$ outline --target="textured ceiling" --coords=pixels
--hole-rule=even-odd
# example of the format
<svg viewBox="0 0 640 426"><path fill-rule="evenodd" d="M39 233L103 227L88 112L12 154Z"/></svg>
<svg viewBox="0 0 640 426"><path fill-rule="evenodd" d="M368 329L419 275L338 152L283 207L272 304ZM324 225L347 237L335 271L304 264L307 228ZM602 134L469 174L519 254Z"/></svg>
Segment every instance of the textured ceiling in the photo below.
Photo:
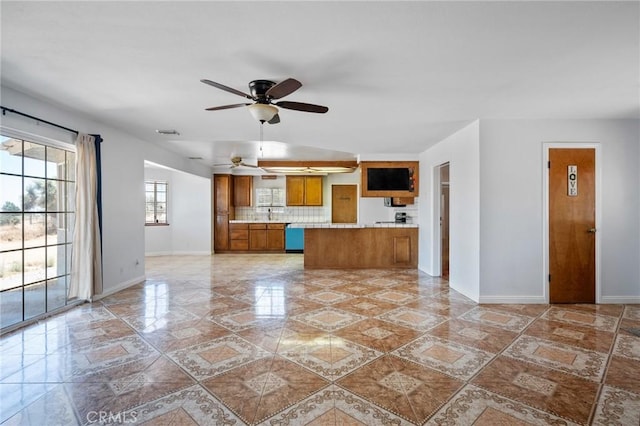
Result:
<svg viewBox="0 0 640 426"><path fill-rule="evenodd" d="M639 2L146 2L1 2L2 84L80 111L186 156L202 156L206 165L224 162L233 154L248 158L343 159L359 154L418 153L475 119L525 118L546 119L638 118L640 114L639 87ZM243 102L242 98L200 83L203 77L246 92L248 82L255 79L282 80L291 76L304 83L302 88L283 99L329 106L327 115L280 110L281 124L265 126L261 152L259 126L244 108L207 112L203 108ZM155 129L178 129L180 136L160 136Z"/></svg>

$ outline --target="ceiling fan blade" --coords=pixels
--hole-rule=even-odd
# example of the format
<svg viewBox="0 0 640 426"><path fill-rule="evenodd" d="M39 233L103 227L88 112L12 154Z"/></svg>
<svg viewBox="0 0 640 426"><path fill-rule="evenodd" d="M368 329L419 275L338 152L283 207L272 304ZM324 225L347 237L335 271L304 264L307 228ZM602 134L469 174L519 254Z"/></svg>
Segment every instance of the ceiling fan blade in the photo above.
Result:
<svg viewBox="0 0 640 426"><path fill-rule="evenodd" d="M280 123L280 119L279 114L275 114L273 118L271 120L267 121L270 124L275 124Z"/></svg>
<svg viewBox="0 0 640 426"><path fill-rule="evenodd" d="M275 85L265 92L265 96L275 99L279 99L288 95L299 89L302 85L300 82L292 78L289 78Z"/></svg>
<svg viewBox="0 0 640 426"><path fill-rule="evenodd" d="M241 163L240 165L245 167L254 168L260 168L256 165L254 165L243 163Z"/></svg>
<svg viewBox="0 0 640 426"><path fill-rule="evenodd" d="M228 109L242 107L247 106L252 104L249 103L243 103L239 104L234 104L221 106L215 107L206 108L207 111L211 111Z"/></svg>
<svg viewBox="0 0 640 426"><path fill-rule="evenodd" d="M207 79L200 79L201 82L222 90L250 99L254 100L252 96L241 91L235 89Z"/></svg>
<svg viewBox="0 0 640 426"><path fill-rule="evenodd" d="M328 111L328 107L312 104L296 102L284 101L276 102L275 105L282 108L295 110L307 112L320 113L325 113Z"/></svg>

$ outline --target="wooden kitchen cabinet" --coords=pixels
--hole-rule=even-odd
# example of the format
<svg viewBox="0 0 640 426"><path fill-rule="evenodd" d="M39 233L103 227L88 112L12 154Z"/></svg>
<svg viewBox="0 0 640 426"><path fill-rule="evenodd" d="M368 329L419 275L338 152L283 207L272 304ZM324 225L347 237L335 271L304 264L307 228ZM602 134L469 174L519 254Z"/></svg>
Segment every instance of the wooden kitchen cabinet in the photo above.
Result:
<svg viewBox="0 0 640 426"><path fill-rule="evenodd" d="M305 206L323 206L323 185L322 176L305 176Z"/></svg>
<svg viewBox="0 0 640 426"><path fill-rule="evenodd" d="M285 224L267 224L267 240L266 244L268 250L277 251L285 251Z"/></svg>
<svg viewBox="0 0 640 426"><path fill-rule="evenodd" d="M229 214L233 206L232 194L233 188L233 181L231 175L224 175L216 174L214 177L214 211L217 213L222 213Z"/></svg>
<svg viewBox="0 0 640 426"><path fill-rule="evenodd" d="M234 188L233 186L234 207L252 207L253 180L253 176L233 176Z"/></svg>
<svg viewBox="0 0 640 426"><path fill-rule="evenodd" d="M244 223L230 223L229 226L229 237L230 249L233 251L244 251L249 250L249 231L248 224Z"/></svg>
<svg viewBox="0 0 640 426"><path fill-rule="evenodd" d="M225 251L229 250L229 220L234 217L234 209L232 197L233 187L232 175L227 175L215 174L213 178L213 232L214 252Z"/></svg>
<svg viewBox="0 0 640 426"><path fill-rule="evenodd" d="M286 176L286 204L289 206L323 206L323 185L322 176Z"/></svg>
<svg viewBox="0 0 640 426"><path fill-rule="evenodd" d="M260 224L249 224L249 250L263 251L267 249L267 224L262 223Z"/></svg>
<svg viewBox="0 0 640 426"><path fill-rule="evenodd" d="M282 223L252 223L248 225L248 249L251 251L284 251L285 247L285 236L284 231L285 225Z"/></svg>
<svg viewBox="0 0 640 426"><path fill-rule="evenodd" d="M286 176L286 206L304 206L304 176Z"/></svg>
<svg viewBox="0 0 640 426"><path fill-rule="evenodd" d="M229 249L229 214L216 214L214 217L214 251L224 251Z"/></svg>

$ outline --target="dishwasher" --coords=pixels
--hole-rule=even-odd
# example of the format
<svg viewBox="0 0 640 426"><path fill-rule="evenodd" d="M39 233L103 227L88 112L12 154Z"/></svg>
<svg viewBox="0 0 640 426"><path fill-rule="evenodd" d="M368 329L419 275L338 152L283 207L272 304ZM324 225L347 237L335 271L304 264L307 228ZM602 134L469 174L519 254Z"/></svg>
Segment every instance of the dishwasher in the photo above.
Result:
<svg viewBox="0 0 640 426"><path fill-rule="evenodd" d="M304 247L304 228L292 228L288 223L285 229L285 253L303 253Z"/></svg>

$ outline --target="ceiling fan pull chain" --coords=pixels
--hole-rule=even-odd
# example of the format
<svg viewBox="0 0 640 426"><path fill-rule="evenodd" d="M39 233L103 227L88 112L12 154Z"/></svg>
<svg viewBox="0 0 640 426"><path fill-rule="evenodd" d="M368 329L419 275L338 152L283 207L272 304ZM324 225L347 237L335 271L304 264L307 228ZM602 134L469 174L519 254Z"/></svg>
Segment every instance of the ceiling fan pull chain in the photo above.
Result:
<svg viewBox="0 0 640 426"><path fill-rule="evenodd" d="M259 145L260 157L262 158L264 157L263 146L263 132L264 122L260 122L260 147Z"/></svg>

